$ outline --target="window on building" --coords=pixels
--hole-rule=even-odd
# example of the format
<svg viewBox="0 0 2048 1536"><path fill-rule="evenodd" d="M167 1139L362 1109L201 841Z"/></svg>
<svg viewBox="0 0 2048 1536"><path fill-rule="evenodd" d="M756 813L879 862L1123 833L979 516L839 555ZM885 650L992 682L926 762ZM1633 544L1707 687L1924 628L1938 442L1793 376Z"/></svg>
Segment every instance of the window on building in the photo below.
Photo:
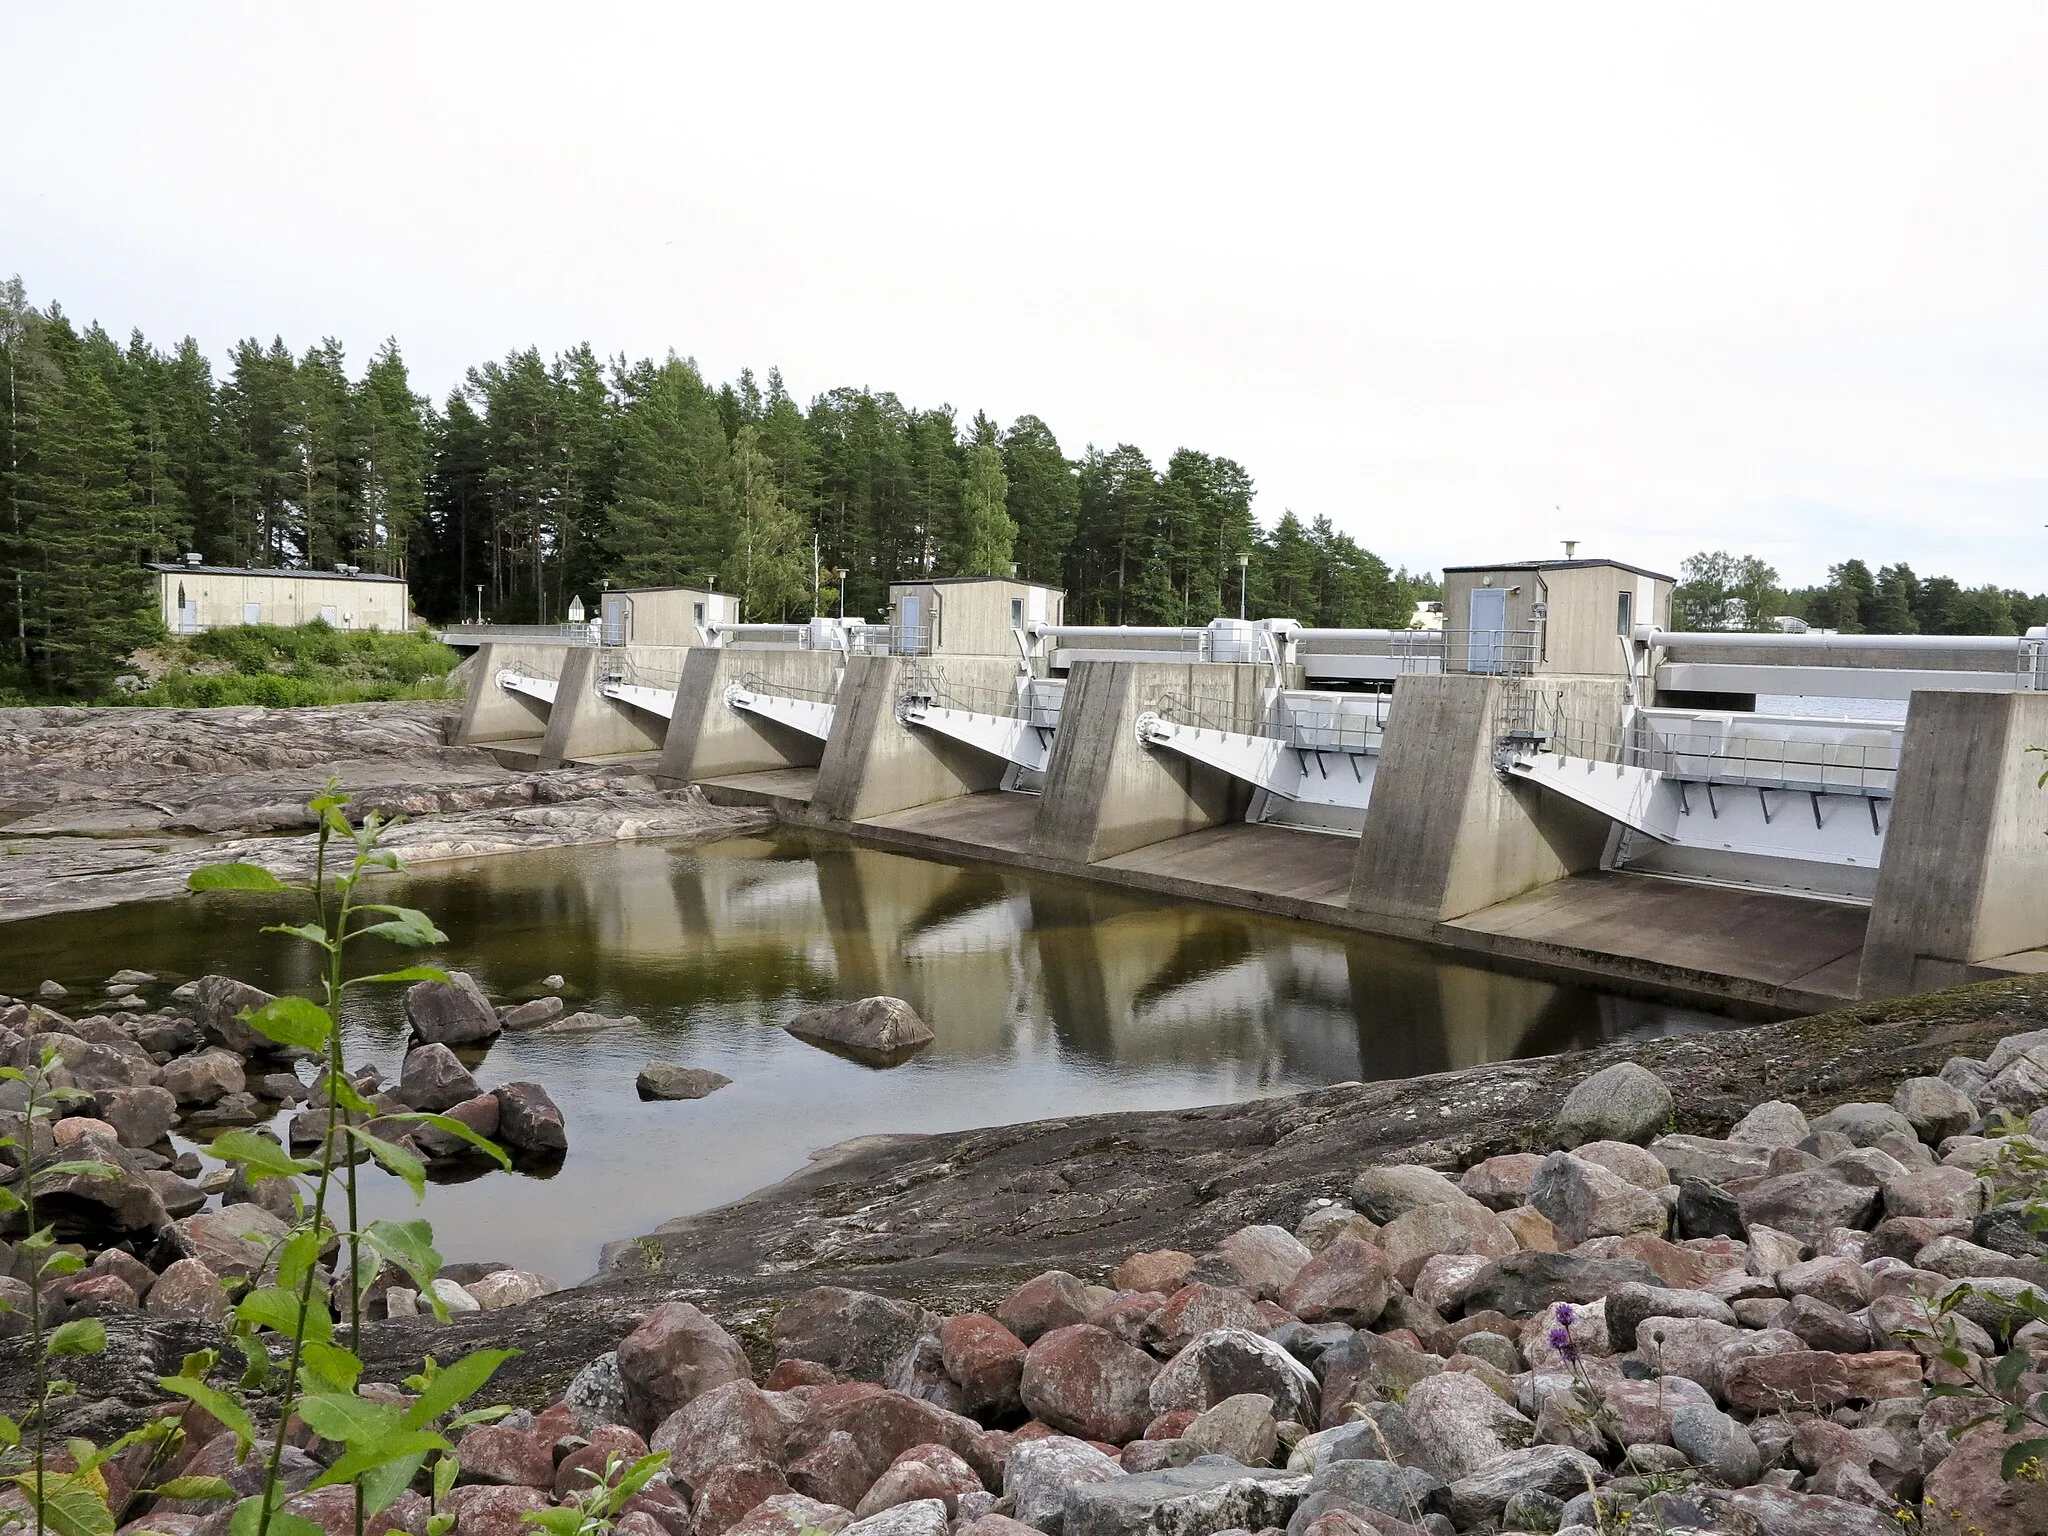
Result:
<svg viewBox="0 0 2048 1536"><path fill-rule="evenodd" d="M1618 595L1617 620L1617 634L1626 638L1632 634L1632 593L1624 589Z"/></svg>
<svg viewBox="0 0 2048 1536"><path fill-rule="evenodd" d="M1010 605L1011 609L1011 621L1013 629L1021 629L1023 625L1023 616L1024 604L1022 598L1013 598Z"/></svg>

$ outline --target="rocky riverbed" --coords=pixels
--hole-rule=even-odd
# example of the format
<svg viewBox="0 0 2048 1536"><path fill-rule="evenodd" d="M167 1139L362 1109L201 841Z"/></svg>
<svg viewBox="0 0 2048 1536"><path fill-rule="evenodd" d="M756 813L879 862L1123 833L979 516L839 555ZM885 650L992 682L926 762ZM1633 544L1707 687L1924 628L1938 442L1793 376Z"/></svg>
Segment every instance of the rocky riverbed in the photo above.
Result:
<svg viewBox="0 0 2048 1536"><path fill-rule="evenodd" d="M2024 1287L2048 1283L2048 1253L1992 1176L2000 1145L2037 1149L2048 1136L2048 984L2012 981L1746 1030L1183 1113L1119 1115L841 1147L784 1185L612 1249L609 1276L571 1291L488 1262L446 1276L449 1323L402 1315L369 1325L370 1379L396 1382L429 1350L444 1359L485 1342L522 1348L495 1385L524 1411L461 1440L455 1536L514 1536L520 1516L566 1497L607 1452L666 1451L670 1469L619 1523L634 1536L794 1536L800 1527L884 1536L1214 1536L1239 1529L1310 1536L1548 1530L1896 1534L1904 1508L1927 1530L2011 1536L2048 1530L2047 1483L2001 1478L2002 1428L1964 1426L1983 1406L1928 1390L1990 1372ZM215 1336L204 1321L103 1306L92 1294L58 1304L103 1317L111 1348L75 1369L82 1390L60 1422L101 1433L151 1410L154 1377ZM1952 1360L1938 1359L1929 1313L1953 1293ZM192 1510L167 1536L210 1536L223 1511ZM348 1519L310 1492L296 1506L338 1534ZM233 1443L195 1447L194 1466L231 1471ZM392 1523L417 1531L425 1508L400 1500ZM20 1345L0 1345L16 1391Z"/></svg>
<svg viewBox="0 0 2048 1536"><path fill-rule="evenodd" d="M411 864L633 838L718 836L765 825L765 813L712 808L694 789L665 790L644 775L620 768L568 769L542 774L512 773L480 750L447 746L455 706L427 702L298 709L230 708L207 710L45 708L0 710L0 921L176 895L193 867L225 859L247 859L288 875L310 867L307 803L332 774L351 791L356 808L409 818L386 842Z"/></svg>

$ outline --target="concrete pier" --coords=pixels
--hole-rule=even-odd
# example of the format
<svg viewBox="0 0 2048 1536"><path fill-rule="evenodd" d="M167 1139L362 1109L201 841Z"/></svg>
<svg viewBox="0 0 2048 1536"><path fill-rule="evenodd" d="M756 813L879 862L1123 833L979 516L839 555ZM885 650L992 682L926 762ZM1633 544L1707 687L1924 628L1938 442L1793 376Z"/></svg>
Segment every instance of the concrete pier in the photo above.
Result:
<svg viewBox="0 0 2048 1536"><path fill-rule="evenodd" d="M1859 982L1864 996L1884 996L1945 986L2020 969L2048 970L2048 791L2038 785L2045 761L2036 749L2048 746L2048 696L2040 692L1916 692L1913 696Z"/></svg>
<svg viewBox="0 0 2048 1536"><path fill-rule="evenodd" d="M1251 730L1263 715L1263 691L1271 676L1268 668L1244 664L1082 661L1072 668L1030 848L1036 856L1083 866L1223 822L1241 821L1252 796L1242 780L1182 757L1148 748L1137 738L1137 718L1148 710L1169 713L1190 724L1209 722L1238 731Z"/></svg>
<svg viewBox="0 0 2048 1536"><path fill-rule="evenodd" d="M538 766L547 739L552 707L547 700L500 687L498 677L505 668L520 668L538 677L557 679L569 655L586 647L573 647L557 642L491 642L477 649L474 675L454 737L455 745L484 747L519 766Z"/></svg>
<svg viewBox="0 0 2048 1536"><path fill-rule="evenodd" d="M1494 764L1496 744L1510 722L1503 717L1512 684L1496 676L1450 674L1403 678L1397 683L1386 743L1358 847L1349 901L1354 910L1400 930L1412 931L1470 914L1599 865L1612 823L1597 813L1501 777ZM1603 706L1619 718L1619 683L1545 680L1541 713L1560 695L1579 708Z"/></svg>
<svg viewBox="0 0 2048 1536"><path fill-rule="evenodd" d="M789 770L804 770L803 778L813 783L825 742L759 716L731 708L725 695L736 683L816 699L834 696L843 662L839 652L699 647L687 652L656 777L676 783L730 783L754 775L775 773L789 785Z"/></svg>
<svg viewBox="0 0 2048 1536"><path fill-rule="evenodd" d="M608 648L582 647L568 651L541 755L541 767L550 768L569 762L583 763L659 756L670 726L670 719L605 695L601 688L607 668L627 670L628 675L676 678L689 651L681 647L629 646Z"/></svg>
<svg viewBox="0 0 2048 1536"><path fill-rule="evenodd" d="M822 755L811 807L826 824L844 824L997 789L1009 767L1003 760L942 735L905 724L898 716L899 701L910 675L933 664L920 658L858 655L849 658L832 733ZM1014 658L953 655L941 662L946 685L970 694L992 696L1009 692L1015 685L1019 666Z"/></svg>

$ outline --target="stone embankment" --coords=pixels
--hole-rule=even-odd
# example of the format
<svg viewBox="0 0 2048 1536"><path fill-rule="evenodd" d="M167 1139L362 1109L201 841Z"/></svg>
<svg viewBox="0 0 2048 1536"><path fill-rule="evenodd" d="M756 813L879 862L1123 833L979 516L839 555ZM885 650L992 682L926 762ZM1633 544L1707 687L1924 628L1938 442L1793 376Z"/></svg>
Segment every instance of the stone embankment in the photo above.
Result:
<svg viewBox="0 0 2048 1536"><path fill-rule="evenodd" d="M694 788L667 792L643 775L619 768L571 768L539 775L508 772L481 750L444 745L455 716L447 703L401 703L302 709L233 708L189 710L51 708L0 711L0 921L179 894L188 873L203 863L242 857L287 874L309 867L312 826L305 804L334 775L352 793L355 809L409 818L385 843L412 864L552 847L651 837L708 837L765 825L767 813L711 807Z"/></svg>
<svg viewBox="0 0 2048 1536"><path fill-rule="evenodd" d="M2041 985L2016 981L1809 1021L1177 1115L1126 1115L854 1148L790 1184L636 1246L652 1273L514 1304L532 1278L482 1265L459 1277L477 1312L373 1324L365 1341L372 1379L396 1381L426 1349L444 1357L488 1341L525 1347L499 1381L524 1409L461 1438L454 1536L514 1536L522 1516L563 1500L611 1453L666 1452L669 1469L620 1520L629 1536L795 1536L803 1528L868 1536L1338 1536L1628 1530L1895 1536L1903 1508L1927 1530L2014 1536L2048 1530L2048 1483L1999 1476L2007 1437L1997 1423L1966 1427L1986 1405L1930 1389L1988 1373L2008 1331L2035 1345L2044 1333L2010 1303L2048 1276L2048 1255L1996 1173L2000 1150L2048 1147L2048 1022ZM147 1408L145 1378L209 1336L199 1324L119 1326L104 1360L81 1363L81 1422L112 1424ZM210 1536L227 1515L199 1508L171 1536ZM409 1495L391 1521L420 1531L425 1510ZM335 1514L312 1492L298 1506L324 1524ZM1065 1249L1065 1262L1019 1267L1018 1258ZM198 1449L223 1465L233 1443Z"/></svg>
<svg viewBox="0 0 2048 1536"><path fill-rule="evenodd" d="M206 1165L195 1151L176 1151L170 1137L260 1125L293 1108L285 1138L297 1153L318 1152L338 1111L308 1089L297 1068L310 1053L270 1041L241 1020L272 996L228 977L208 976L178 987L159 1009L145 1002L156 977L124 970L107 983L109 1012L74 1019L41 1003L0 997L0 1062L28 1076L0 1085L0 1180L18 1186L31 1133L25 1117L31 1081L71 1093L34 1124L35 1164L95 1165L110 1172L51 1171L33 1176L39 1217L89 1263L52 1294L58 1315L143 1315L217 1324L232 1309L224 1283L257 1275L297 1216L290 1182ZM343 1117L434 1164L475 1157L468 1143L449 1131L402 1117L424 1112L447 1115L532 1165L558 1161L568 1150L564 1117L542 1085L518 1081L483 1091L449 1045L478 1043L535 1015L534 1002L498 1008L461 972L449 983L419 982L404 999L415 1042L395 1084L366 1068L352 1079L374 1112ZM28 1295L8 1249L0 1269L0 1338L26 1332ZM555 1287L527 1276L514 1299L525 1300ZM483 1296L502 1305L510 1281L486 1285ZM474 1311L481 1298L450 1294L450 1304ZM27 1218L17 1212L3 1235L21 1237Z"/></svg>

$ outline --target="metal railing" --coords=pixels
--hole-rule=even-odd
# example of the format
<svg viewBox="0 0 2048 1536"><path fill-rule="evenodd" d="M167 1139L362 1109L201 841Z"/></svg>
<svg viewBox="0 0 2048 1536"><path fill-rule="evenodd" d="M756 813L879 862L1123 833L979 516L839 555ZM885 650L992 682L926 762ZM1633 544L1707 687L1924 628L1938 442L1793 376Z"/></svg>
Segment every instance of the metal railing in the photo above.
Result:
<svg viewBox="0 0 2048 1536"><path fill-rule="evenodd" d="M431 631L446 641L451 636L455 642L476 644L491 641L524 641L554 644L589 645L598 643L592 624L526 625L463 622Z"/></svg>
<svg viewBox="0 0 2048 1536"><path fill-rule="evenodd" d="M749 692L829 703L837 703L837 684L824 688L811 687L779 679L771 679L757 671L750 671L737 678L738 686Z"/></svg>
<svg viewBox="0 0 2048 1536"><path fill-rule="evenodd" d="M1895 790L1902 738L1883 722L1804 722L1782 717L1734 717L1704 725L1695 717L1661 717L1651 711L1638 711L1624 724L1569 715L1559 709L1538 720L1543 752L1655 771L1684 781L1890 798Z"/></svg>
<svg viewBox="0 0 2048 1536"><path fill-rule="evenodd" d="M606 685L618 685L656 689L673 693L680 689L681 666L657 666L636 659L627 653L606 648L593 674L593 686L601 693Z"/></svg>
<svg viewBox="0 0 2048 1536"><path fill-rule="evenodd" d="M1057 726L1059 711L1057 694L1042 698L1036 687L1039 680L1028 680L1023 688L964 683L949 677L944 666L929 665L907 669L898 690L899 709L913 704L969 712L997 717L1021 719L1046 728Z"/></svg>

